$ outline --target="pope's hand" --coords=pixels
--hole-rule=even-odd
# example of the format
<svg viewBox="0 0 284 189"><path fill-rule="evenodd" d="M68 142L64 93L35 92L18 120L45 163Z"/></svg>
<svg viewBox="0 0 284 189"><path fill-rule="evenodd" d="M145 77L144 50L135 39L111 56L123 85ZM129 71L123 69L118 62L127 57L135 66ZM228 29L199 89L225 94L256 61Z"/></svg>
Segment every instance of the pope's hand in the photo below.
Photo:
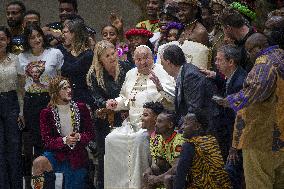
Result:
<svg viewBox="0 0 284 189"><path fill-rule="evenodd" d="M117 105L118 104L116 100L112 99L108 99L110 100L107 100L106 104L106 108L112 110L116 109Z"/></svg>
<svg viewBox="0 0 284 189"><path fill-rule="evenodd" d="M151 79L156 86L158 92L163 91L163 88L159 79L152 70L150 73L150 75L149 79Z"/></svg>

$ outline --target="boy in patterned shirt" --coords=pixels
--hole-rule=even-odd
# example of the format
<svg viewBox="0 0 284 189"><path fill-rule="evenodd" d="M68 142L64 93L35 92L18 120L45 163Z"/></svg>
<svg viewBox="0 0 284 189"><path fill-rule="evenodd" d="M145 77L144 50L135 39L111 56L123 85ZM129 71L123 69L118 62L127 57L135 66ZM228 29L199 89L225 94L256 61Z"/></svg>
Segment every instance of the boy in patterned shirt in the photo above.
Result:
<svg viewBox="0 0 284 189"><path fill-rule="evenodd" d="M162 185L167 188L172 188L173 175L175 175L176 167L179 160L181 149L182 144L184 143L184 139L182 135L178 133L174 130L176 125L176 118L174 112L166 110L159 114L156 121L156 132L158 135L150 141L150 148L153 161L151 166L144 174L144 182L147 189L158 187Z"/></svg>

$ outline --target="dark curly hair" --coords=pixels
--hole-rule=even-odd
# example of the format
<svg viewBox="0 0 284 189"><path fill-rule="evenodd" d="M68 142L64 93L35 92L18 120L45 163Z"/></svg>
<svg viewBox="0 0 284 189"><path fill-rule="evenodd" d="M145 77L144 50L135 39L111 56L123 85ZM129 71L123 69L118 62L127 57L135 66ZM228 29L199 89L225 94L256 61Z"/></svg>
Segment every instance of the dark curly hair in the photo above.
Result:
<svg viewBox="0 0 284 189"><path fill-rule="evenodd" d="M151 109L154 113L158 115L159 114L164 111L164 105L163 107L162 103L158 102L148 102L144 104L143 107L144 108Z"/></svg>
<svg viewBox="0 0 284 189"><path fill-rule="evenodd" d="M31 49L31 47L29 43L29 38L31 37L32 33L35 30L36 31L42 36L43 40L43 48L45 49L49 47L49 44L42 30L39 25L34 24L30 24L32 25L28 25L24 30L25 43L24 46L24 52L25 52Z"/></svg>
<svg viewBox="0 0 284 189"><path fill-rule="evenodd" d="M178 118L175 111L165 109L159 114L165 114L170 121L171 122L173 123L174 127L172 128L175 128L178 124Z"/></svg>

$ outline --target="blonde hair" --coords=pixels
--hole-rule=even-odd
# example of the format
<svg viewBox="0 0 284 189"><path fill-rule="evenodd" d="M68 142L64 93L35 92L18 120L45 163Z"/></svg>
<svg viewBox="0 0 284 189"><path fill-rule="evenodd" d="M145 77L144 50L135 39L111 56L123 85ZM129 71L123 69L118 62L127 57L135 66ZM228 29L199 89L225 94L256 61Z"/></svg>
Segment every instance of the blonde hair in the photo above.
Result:
<svg viewBox="0 0 284 189"><path fill-rule="evenodd" d="M57 76L53 78L49 81L49 89L50 101L48 105L48 107L52 107L56 105L60 97L59 92L67 81L70 85L70 83L67 78L65 78L61 76Z"/></svg>
<svg viewBox="0 0 284 189"><path fill-rule="evenodd" d="M101 40L103 41L98 42L95 47L94 50L94 55L92 64L89 70L86 78L88 86L91 86L92 84L91 77L94 72L95 72L96 78L99 86L103 88L105 91L105 86L103 76L103 68L104 68L100 60L101 57L105 50L109 48L112 48L116 50L115 46L110 42L106 40ZM119 64L117 64L116 67L116 74L114 79L117 81L119 74L120 70L119 68Z"/></svg>

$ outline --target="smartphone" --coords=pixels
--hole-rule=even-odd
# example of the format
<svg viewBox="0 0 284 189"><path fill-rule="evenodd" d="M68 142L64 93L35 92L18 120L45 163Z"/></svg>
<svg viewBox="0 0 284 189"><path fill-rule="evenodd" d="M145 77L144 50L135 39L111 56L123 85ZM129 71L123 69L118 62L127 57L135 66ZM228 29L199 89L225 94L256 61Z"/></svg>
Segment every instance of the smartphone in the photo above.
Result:
<svg viewBox="0 0 284 189"><path fill-rule="evenodd" d="M224 98L219 96L215 95L211 98L215 101L219 101L223 99Z"/></svg>

